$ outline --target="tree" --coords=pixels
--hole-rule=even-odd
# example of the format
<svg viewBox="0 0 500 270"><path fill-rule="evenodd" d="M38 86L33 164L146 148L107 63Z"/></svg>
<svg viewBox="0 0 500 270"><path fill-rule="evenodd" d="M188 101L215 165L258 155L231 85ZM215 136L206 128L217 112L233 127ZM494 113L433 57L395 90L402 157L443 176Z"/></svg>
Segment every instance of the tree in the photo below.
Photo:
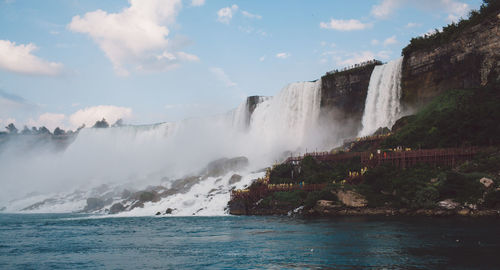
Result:
<svg viewBox="0 0 500 270"><path fill-rule="evenodd" d="M38 134L48 134L50 135L51 133L49 129L48 129L44 126L40 127L38 130Z"/></svg>
<svg viewBox="0 0 500 270"><path fill-rule="evenodd" d="M108 128L109 126L109 125L105 119L104 117L101 121L96 121L96 122L93 127L94 128Z"/></svg>
<svg viewBox="0 0 500 270"><path fill-rule="evenodd" d="M65 131L62 129L58 127L57 126L54 130L53 134L56 136L58 136L65 135Z"/></svg>
<svg viewBox="0 0 500 270"><path fill-rule="evenodd" d="M10 134L17 134L18 132L18 130L13 123L10 123L9 125L5 127L9 133Z"/></svg>
<svg viewBox="0 0 500 270"><path fill-rule="evenodd" d="M79 131L85 128L85 124L83 124L79 127L78 127L76 131L75 130L76 133L81 132Z"/></svg>
<svg viewBox="0 0 500 270"><path fill-rule="evenodd" d="M30 129L26 126L24 126L23 130L21 132L22 135L28 135L33 134L32 130Z"/></svg>

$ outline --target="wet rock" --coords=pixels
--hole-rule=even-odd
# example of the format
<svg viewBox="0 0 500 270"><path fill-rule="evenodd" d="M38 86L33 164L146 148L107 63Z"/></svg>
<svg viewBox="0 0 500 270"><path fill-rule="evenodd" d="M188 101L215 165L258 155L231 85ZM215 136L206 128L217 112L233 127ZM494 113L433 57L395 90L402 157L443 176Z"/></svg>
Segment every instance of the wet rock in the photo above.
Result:
<svg viewBox="0 0 500 270"><path fill-rule="evenodd" d="M21 211L27 211L39 209L42 206L46 204L51 204L56 203L56 200L51 198L52 199L47 199L43 201L39 202L36 203L29 206L25 208L21 209Z"/></svg>
<svg viewBox="0 0 500 270"><path fill-rule="evenodd" d="M155 214L156 216L161 215L161 212L158 212Z"/></svg>
<svg viewBox="0 0 500 270"><path fill-rule="evenodd" d="M159 195L156 191L140 191L135 193L130 196L134 199L139 201L143 203L146 202L156 202L160 200L161 199Z"/></svg>
<svg viewBox="0 0 500 270"><path fill-rule="evenodd" d="M203 173L205 175L209 177L214 177L221 176L231 171L237 171L243 169L247 167L249 163L247 157L236 157L230 159L224 158L213 161L208 164Z"/></svg>
<svg viewBox="0 0 500 270"><path fill-rule="evenodd" d="M139 201L135 203L130 207L130 210L137 208L142 208L144 207L144 203L140 201Z"/></svg>
<svg viewBox="0 0 500 270"><path fill-rule="evenodd" d="M170 189L164 192L164 194L172 195L178 193L185 193L190 190L190 188L194 185L198 183L202 180L201 177L197 176L189 176L191 177L186 177L181 179L175 180L172 184Z"/></svg>
<svg viewBox="0 0 500 270"><path fill-rule="evenodd" d="M447 199L439 202L438 201L438 206L445 209L450 210L456 209L459 205L460 204L450 199Z"/></svg>
<svg viewBox="0 0 500 270"><path fill-rule="evenodd" d="M477 210L477 206L476 204L466 203L465 202L464 206L472 210Z"/></svg>
<svg viewBox="0 0 500 270"><path fill-rule="evenodd" d="M467 208L466 208L459 210L457 213L458 215L465 216L469 215L471 212L471 210Z"/></svg>
<svg viewBox="0 0 500 270"><path fill-rule="evenodd" d="M85 212L89 212L98 210L103 208L106 204L104 200L100 198L88 198L87 200L87 204L83 210Z"/></svg>
<svg viewBox="0 0 500 270"><path fill-rule="evenodd" d="M479 182L486 188L488 188L493 187L494 183L495 182L491 179L484 177L479 180Z"/></svg>
<svg viewBox="0 0 500 270"><path fill-rule="evenodd" d="M175 210L171 208L167 208L165 212L165 214L173 214L171 213Z"/></svg>
<svg viewBox="0 0 500 270"><path fill-rule="evenodd" d="M243 177L237 174L234 174L234 176L233 174L229 180L229 185L232 185L240 181L241 181L242 178Z"/></svg>
<svg viewBox="0 0 500 270"><path fill-rule="evenodd" d="M114 214L119 213L125 210L126 208L120 203L116 203L112 205L109 211L110 214Z"/></svg>
<svg viewBox="0 0 500 270"><path fill-rule="evenodd" d="M360 194L350 190L346 191L341 190L336 193L336 194L339 200L345 205L349 207L363 207L367 206L367 201L364 196Z"/></svg>
<svg viewBox="0 0 500 270"><path fill-rule="evenodd" d="M132 192L127 189L126 189L122 191L121 198L124 199L128 199L132 194Z"/></svg>

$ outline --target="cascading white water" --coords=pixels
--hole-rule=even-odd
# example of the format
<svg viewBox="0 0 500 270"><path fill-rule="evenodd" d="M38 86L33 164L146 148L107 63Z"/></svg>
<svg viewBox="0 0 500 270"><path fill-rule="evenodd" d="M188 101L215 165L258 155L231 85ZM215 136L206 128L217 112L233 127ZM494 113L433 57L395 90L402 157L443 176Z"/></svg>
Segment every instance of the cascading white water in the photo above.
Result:
<svg viewBox="0 0 500 270"><path fill-rule="evenodd" d="M298 82L290 84L281 91L277 96L263 102L256 108L250 121L250 135L261 139L262 146L268 149L277 148L283 150L291 150L301 146L305 147L314 145L309 140L315 131L320 110L321 86L321 79L313 82Z"/></svg>
<svg viewBox="0 0 500 270"><path fill-rule="evenodd" d="M268 165L281 157L284 151L297 149L301 147L322 147L315 144L314 138L319 112L321 81L303 82L289 84L274 98L258 98L253 115L248 115L246 102L227 114L178 122L138 127L130 126L101 129L83 129L72 143L62 152L54 152L36 148L24 153L16 153L14 147L0 151L0 170L2 174L0 181L0 209L6 205L8 211L17 211L34 203L49 199L39 211L80 211L86 203L86 197L101 196L120 188L144 189L148 186L162 185L168 188L172 181L186 175L197 175L206 164L218 158L244 156L249 159L250 165L245 170L230 172L220 177L209 177L191 187L189 191L167 197L156 203L146 203L144 208L135 208L129 214L150 215L167 207L177 208L179 215L199 214L204 215L223 214L232 187L241 188L263 173L251 173ZM242 175L242 181L230 185L230 178L235 173ZM103 184L108 185L99 195L92 190ZM32 192L38 192L23 199L9 202Z"/></svg>
<svg viewBox="0 0 500 270"><path fill-rule="evenodd" d="M362 129L359 133L359 136L366 136L371 134L381 127L387 127L391 128L394 123L401 115L401 107L400 103L401 91L401 85L400 87L403 57L400 58L383 65L375 67L371 75L365 105L364 114L362 120Z"/></svg>

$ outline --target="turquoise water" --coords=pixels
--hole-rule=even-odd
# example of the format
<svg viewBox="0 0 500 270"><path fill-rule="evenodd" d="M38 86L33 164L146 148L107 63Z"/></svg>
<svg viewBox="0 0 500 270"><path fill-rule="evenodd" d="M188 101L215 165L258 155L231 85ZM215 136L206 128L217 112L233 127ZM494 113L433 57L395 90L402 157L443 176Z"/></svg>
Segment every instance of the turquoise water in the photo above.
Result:
<svg viewBox="0 0 500 270"><path fill-rule="evenodd" d="M176 269L289 268L293 269L314 268L355 269L500 269L500 219L421 218L347 218L310 220L274 217L170 217L90 218L80 215L66 214L34 215L0 214L0 269Z"/></svg>

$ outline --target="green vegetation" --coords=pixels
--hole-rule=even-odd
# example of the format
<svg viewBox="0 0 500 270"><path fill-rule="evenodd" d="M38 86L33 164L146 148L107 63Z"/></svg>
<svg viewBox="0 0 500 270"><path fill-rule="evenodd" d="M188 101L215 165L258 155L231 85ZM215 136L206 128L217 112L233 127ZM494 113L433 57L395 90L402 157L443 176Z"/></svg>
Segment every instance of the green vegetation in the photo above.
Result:
<svg viewBox="0 0 500 270"><path fill-rule="evenodd" d="M311 156L307 156L300 162L300 170L294 170L292 165L288 164L281 164L276 166L270 173L270 184L291 183L296 183L303 182L307 184L314 184L330 182L334 180L342 180L348 176L349 171L358 171L361 169L360 158L358 157L342 163L338 163L320 162Z"/></svg>
<svg viewBox="0 0 500 270"><path fill-rule="evenodd" d="M302 190L276 192L264 198L260 204L261 207L268 208L278 207L279 208L294 209L302 205L306 208L311 208L315 205L318 200L323 200L338 201L337 197L331 191L333 187L328 187L320 191L306 192Z"/></svg>
<svg viewBox="0 0 500 270"><path fill-rule="evenodd" d="M400 146L419 148L431 148L454 147L466 145L484 146L485 145L496 145L500 144L500 125L498 125L500 118L500 92L497 87L490 86L482 88L463 90L454 90L448 91L439 96L413 117L407 119L407 123L382 143L382 147L390 148Z"/></svg>
<svg viewBox="0 0 500 270"><path fill-rule="evenodd" d="M479 10L475 10L471 11L467 19L462 19L457 23L452 23L446 26L440 32L436 29L434 33L411 39L410 44L403 49L402 54L406 56L416 50L420 50L422 49L429 50L435 47L449 42L454 40L462 35L464 31L472 26L480 23L486 19L496 16L500 11L500 1L496 0L484 0Z"/></svg>

